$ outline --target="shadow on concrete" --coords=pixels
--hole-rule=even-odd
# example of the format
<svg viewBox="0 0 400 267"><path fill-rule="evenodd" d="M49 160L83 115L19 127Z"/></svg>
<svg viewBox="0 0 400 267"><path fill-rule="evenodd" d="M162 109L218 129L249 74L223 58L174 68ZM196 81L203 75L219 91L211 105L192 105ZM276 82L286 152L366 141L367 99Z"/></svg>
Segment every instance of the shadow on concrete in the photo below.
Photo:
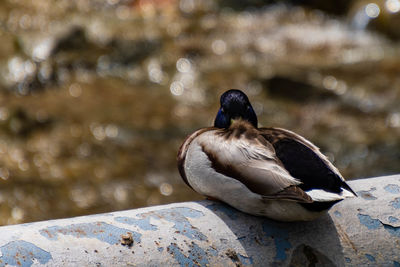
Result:
<svg viewBox="0 0 400 267"><path fill-rule="evenodd" d="M211 211L222 220L237 238L248 255L235 255L234 251L230 251L232 261L238 266L252 265L257 266L345 266L345 259L342 247L336 227L330 216L327 214L316 220L311 222L295 222L289 223L273 221L266 218L249 215L241 212L221 202L205 201L197 202ZM271 260L268 262L260 262L266 258ZM263 257L258 256L262 253Z"/></svg>

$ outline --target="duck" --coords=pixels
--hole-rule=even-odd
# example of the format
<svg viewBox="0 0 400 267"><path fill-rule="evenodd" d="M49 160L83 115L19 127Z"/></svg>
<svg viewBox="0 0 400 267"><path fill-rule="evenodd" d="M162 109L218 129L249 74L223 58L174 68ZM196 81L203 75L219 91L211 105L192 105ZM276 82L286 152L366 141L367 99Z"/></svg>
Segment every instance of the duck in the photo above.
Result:
<svg viewBox="0 0 400 267"><path fill-rule="evenodd" d="M223 93L220 98L220 107L215 118L213 127L202 128L187 136L178 151L177 159L179 172L184 182L195 191L210 199L222 201L243 212L253 215L266 217L278 221L288 222L295 221L311 221L326 213L332 206L346 198L357 197L356 193L352 190L338 170L320 151L318 147L303 137L289 130L278 128L270 128L258 127L258 118L246 94L237 89L232 89Z"/></svg>

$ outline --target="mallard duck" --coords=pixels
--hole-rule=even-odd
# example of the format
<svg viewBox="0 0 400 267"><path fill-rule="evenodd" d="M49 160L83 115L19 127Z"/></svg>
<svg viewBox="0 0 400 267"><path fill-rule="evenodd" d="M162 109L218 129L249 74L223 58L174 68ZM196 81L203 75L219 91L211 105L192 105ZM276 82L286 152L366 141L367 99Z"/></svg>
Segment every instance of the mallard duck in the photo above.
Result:
<svg viewBox="0 0 400 267"><path fill-rule="evenodd" d="M315 219L330 209L333 205L346 198L356 196L355 192L351 189L337 169L319 150L315 145L301 136L289 130L278 128L258 128L258 122L257 117L248 98L241 90L231 89L221 95L220 102L221 106L214 121L214 127L203 128L196 131L187 137L181 146L178 153L178 169L184 181L195 191L212 199L216 199L226 203L245 213L266 217L280 221L307 221Z"/></svg>

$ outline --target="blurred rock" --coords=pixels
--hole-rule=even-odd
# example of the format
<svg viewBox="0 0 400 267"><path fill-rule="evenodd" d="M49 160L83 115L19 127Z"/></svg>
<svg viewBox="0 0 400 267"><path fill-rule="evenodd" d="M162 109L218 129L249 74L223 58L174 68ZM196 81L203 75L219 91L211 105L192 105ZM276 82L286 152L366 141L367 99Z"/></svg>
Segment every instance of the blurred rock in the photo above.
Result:
<svg viewBox="0 0 400 267"><path fill-rule="evenodd" d="M228 8L233 9L238 11L241 10L252 8L252 9L264 7L264 6L275 2L276 1L270 0L245 0L241 1L229 0L218 0L218 6L221 8Z"/></svg>
<svg viewBox="0 0 400 267"><path fill-rule="evenodd" d="M117 64L128 65L137 64L151 55L156 53L160 49L162 44L157 40L144 40L146 39L138 40L130 40L114 39L106 46L112 51L109 55L109 59L111 64Z"/></svg>
<svg viewBox="0 0 400 267"><path fill-rule="evenodd" d="M105 44L98 43L88 38L84 28L77 26L73 26L43 38L46 40L45 44L41 43L35 48L33 48L32 61L35 66L34 71L26 74L24 78L11 85L9 89L17 92L22 95L25 95L32 91L39 90L55 85L61 85L68 81L68 77L73 76L76 72L87 71L92 72L93 76L99 70L110 75L120 76L122 71L128 72L130 67L139 64L150 55L155 53L159 49L161 45L159 41L146 39L130 40L114 38ZM44 49L49 51L38 52L38 49ZM117 73L113 72L117 68ZM42 56L38 57L39 53Z"/></svg>
<svg viewBox="0 0 400 267"><path fill-rule="evenodd" d="M336 99L337 95L331 91L318 87L312 85L308 83L296 80L289 77L279 76L274 76L274 77L263 82L270 96L292 101L296 102L300 102L321 101L329 99Z"/></svg>
<svg viewBox="0 0 400 267"><path fill-rule="evenodd" d="M92 44L89 41L86 36L85 30L81 27L77 26L72 26L71 28L67 30L64 34L60 36L55 40L54 41L54 46L51 52L51 56L53 56L61 52L77 50L86 50L90 48Z"/></svg>
<svg viewBox="0 0 400 267"><path fill-rule="evenodd" d="M348 11L352 4L353 0L341 0L335 1L331 0L327 1L311 0L286 0L279 2L297 6L307 7L313 9L317 9L323 11L327 13L338 15L345 15ZM246 0L242 1L228 0L219 0L218 3L221 8L231 8L235 10L257 9L267 6L265 5L276 4L278 1L268 0Z"/></svg>
<svg viewBox="0 0 400 267"><path fill-rule="evenodd" d="M290 0L289 2L296 5L309 7L315 9L317 9L323 11L327 13L338 15L343 15L347 14L348 11L352 4L353 0L339 0L335 1L331 0L327 1L311 0Z"/></svg>
<svg viewBox="0 0 400 267"><path fill-rule="evenodd" d="M12 136L16 136L20 137L25 138L33 132L37 130L43 130L50 126L53 121L49 118L45 117L41 118L35 118L29 114L21 108L18 108L12 111L11 111L7 119L1 122L0 123L0 128L5 132Z"/></svg>

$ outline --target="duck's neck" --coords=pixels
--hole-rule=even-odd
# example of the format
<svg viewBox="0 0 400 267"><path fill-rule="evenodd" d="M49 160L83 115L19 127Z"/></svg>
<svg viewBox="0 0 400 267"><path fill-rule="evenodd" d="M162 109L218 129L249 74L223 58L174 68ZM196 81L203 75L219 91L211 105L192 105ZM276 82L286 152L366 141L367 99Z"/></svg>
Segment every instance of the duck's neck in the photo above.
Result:
<svg viewBox="0 0 400 267"><path fill-rule="evenodd" d="M241 119L235 119L234 121L233 119L229 127L224 129L221 129L221 134L227 139L239 139L243 137L244 136L249 139L252 139L256 137L259 133L258 129L253 126L249 121Z"/></svg>
<svg viewBox="0 0 400 267"><path fill-rule="evenodd" d="M245 131L252 131L256 129L257 129L252 123L246 120L239 118L241 119L235 119L231 120L231 123L228 129L231 130L239 130L244 132Z"/></svg>
<svg viewBox="0 0 400 267"><path fill-rule="evenodd" d="M233 124L233 121L239 120L246 121L251 124L254 128L257 128L258 122L257 117L254 111L250 105L249 110L248 110L244 112L242 110L241 112L237 111L224 112L223 108L220 108L214 121L214 127L227 129L228 128Z"/></svg>

